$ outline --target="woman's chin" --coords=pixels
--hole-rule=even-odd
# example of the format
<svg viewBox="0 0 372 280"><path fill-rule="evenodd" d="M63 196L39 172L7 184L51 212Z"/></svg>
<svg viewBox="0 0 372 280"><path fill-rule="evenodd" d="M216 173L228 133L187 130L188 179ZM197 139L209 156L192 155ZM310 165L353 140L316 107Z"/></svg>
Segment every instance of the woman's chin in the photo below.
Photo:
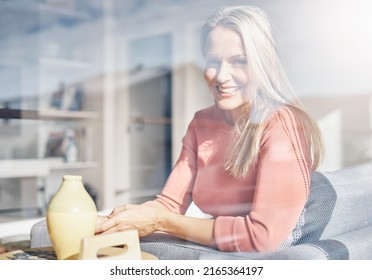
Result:
<svg viewBox="0 0 372 280"><path fill-rule="evenodd" d="M217 100L216 103L218 107L222 110L227 111L231 111L239 108L243 106L245 103L241 101L232 100L228 100L224 99L226 100Z"/></svg>

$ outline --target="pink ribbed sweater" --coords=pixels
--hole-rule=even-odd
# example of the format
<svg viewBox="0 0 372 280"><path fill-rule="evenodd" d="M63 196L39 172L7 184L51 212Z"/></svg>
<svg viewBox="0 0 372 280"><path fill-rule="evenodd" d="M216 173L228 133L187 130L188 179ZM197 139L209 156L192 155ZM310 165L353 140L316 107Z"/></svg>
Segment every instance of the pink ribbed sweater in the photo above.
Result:
<svg viewBox="0 0 372 280"><path fill-rule="evenodd" d="M218 249L222 251L265 251L274 250L280 246L292 232L300 216L309 194L309 178L310 154L309 147L305 139L303 128L293 110L286 107L281 107L267 119L263 135L260 144L260 151L257 163L251 167L247 176L243 179L238 180L223 169L228 145L232 138L234 133L233 127L223 122L222 111L214 105L196 113L188 128L187 132L183 139L183 146L180 156L171 173L160 195L153 201L145 203L148 205L165 208L176 213L184 214L192 200L205 213L211 214L215 218L213 234Z"/></svg>

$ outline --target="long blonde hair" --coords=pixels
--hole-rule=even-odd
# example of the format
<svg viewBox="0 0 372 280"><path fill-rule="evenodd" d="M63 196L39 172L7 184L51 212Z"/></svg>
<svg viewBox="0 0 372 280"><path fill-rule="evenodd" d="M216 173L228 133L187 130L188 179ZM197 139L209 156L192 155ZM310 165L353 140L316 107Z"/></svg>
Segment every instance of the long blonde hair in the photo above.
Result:
<svg viewBox="0 0 372 280"><path fill-rule="evenodd" d="M259 8L248 6L228 6L221 9L208 18L202 29L201 45L203 54L205 53L206 40L209 32L218 26L228 27L240 34L243 41L248 61L248 71L251 81L249 87L249 100L250 112L243 116L235 125L237 132L237 139L230 145L230 151L225 164L225 169L238 178L244 177L247 173L251 164L257 160L260 148L260 142L264 127L264 123L270 113L280 106L290 106L296 110L303 124L305 134L310 145L312 160L311 169L317 169L323 154L323 143L320 131L316 122L307 114L303 105L294 92L290 84L280 61L273 36L270 21L266 13Z"/></svg>

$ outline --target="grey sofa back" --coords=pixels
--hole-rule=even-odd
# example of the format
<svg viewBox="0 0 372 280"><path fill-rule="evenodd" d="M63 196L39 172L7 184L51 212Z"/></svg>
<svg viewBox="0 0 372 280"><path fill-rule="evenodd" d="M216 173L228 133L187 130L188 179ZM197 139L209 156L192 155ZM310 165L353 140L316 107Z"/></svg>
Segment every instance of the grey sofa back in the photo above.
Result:
<svg viewBox="0 0 372 280"><path fill-rule="evenodd" d="M331 172L314 172L311 177L311 189L309 199L306 205L304 214L305 224L302 230L302 235L296 244L300 244L321 239L330 239L340 235L372 225L372 164L365 164Z"/></svg>
<svg viewBox="0 0 372 280"><path fill-rule="evenodd" d="M372 164L366 164L333 172L323 173L331 183L336 193L336 203L330 220L321 237L322 239L346 233L372 225Z"/></svg>

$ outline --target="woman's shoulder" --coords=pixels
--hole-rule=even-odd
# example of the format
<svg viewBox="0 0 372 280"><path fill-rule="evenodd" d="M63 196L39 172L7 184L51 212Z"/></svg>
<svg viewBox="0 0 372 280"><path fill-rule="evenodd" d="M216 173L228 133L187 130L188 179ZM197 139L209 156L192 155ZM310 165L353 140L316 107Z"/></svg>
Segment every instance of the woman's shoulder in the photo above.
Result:
<svg viewBox="0 0 372 280"><path fill-rule="evenodd" d="M301 123L302 118L303 116L303 112L299 109L293 106L287 105L283 105L277 107L270 112L266 120L267 124L282 123L297 123L295 124Z"/></svg>
<svg viewBox="0 0 372 280"><path fill-rule="evenodd" d="M282 131L286 135L300 135L302 138L304 135L304 124L307 122L304 119L306 116L304 112L297 108L292 106L284 105L277 107L269 113L264 123L263 134L264 139L273 135L282 135Z"/></svg>
<svg viewBox="0 0 372 280"><path fill-rule="evenodd" d="M210 105L212 106L206 107L197 111L196 112L194 118L199 120L206 119L210 119L217 118L218 114L217 109L215 105Z"/></svg>
<svg viewBox="0 0 372 280"><path fill-rule="evenodd" d="M193 121L194 123L199 125L200 126L215 126L219 124L221 119L221 116L217 106L213 105L212 106L206 107L197 111L194 115Z"/></svg>
<svg viewBox="0 0 372 280"><path fill-rule="evenodd" d="M202 132L211 132L211 130L220 129L223 124L222 122L223 118L219 109L214 105L198 110L195 114L191 122L191 126L192 126L201 133Z"/></svg>

